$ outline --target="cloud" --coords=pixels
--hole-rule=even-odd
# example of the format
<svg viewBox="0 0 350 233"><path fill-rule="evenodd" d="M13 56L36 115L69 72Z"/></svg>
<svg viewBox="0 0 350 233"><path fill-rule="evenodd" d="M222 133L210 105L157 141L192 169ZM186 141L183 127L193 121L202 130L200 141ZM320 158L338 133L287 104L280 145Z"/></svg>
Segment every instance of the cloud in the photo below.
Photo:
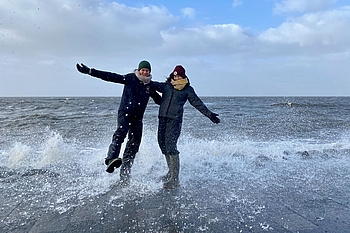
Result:
<svg viewBox="0 0 350 233"><path fill-rule="evenodd" d="M9 55L14 54L21 56L47 56L64 57L91 56L103 58L121 56L137 56L139 52L163 54L198 56L218 55L237 53L251 53L260 42L263 47L268 43L272 45L325 47L343 49L349 46L349 19L350 9L345 7L335 10L306 14L295 18L291 18L277 27L269 29L259 35L253 35L247 30L236 24L203 25L191 28L185 28L176 26L180 19L170 14L166 7L148 6L136 8L114 2L86 1L63 1L51 0L49 1L15 1L2 3L0 18L0 28L2 36L1 40L3 51ZM287 0L283 2L284 6L303 4L304 10L307 4L302 1L293 1ZM194 17L196 11L191 8L184 8L183 13L189 17ZM319 5L326 2L318 0Z"/></svg>
<svg viewBox="0 0 350 233"><path fill-rule="evenodd" d="M129 7L115 2L80 1L61 1L52 0L48 1L10 1L3 3L0 12L0 22L4 22L0 25L2 36L1 41L8 52L13 50L19 53L26 54L32 56L36 54L50 53L65 56L70 56L77 53L84 54L94 54L94 56L105 56L114 55L118 52L123 54L129 52L137 50L139 46L150 47L160 43L161 37L159 32L168 28L172 23L176 21L175 17L171 16L165 7L150 6L138 8Z"/></svg>
<svg viewBox="0 0 350 233"><path fill-rule="evenodd" d="M281 14L287 12L313 12L322 10L326 9L337 2L337 0L315 0L311 1L301 0L284 0L280 3L276 3L275 7L274 8L274 13L279 14Z"/></svg>
<svg viewBox="0 0 350 233"><path fill-rule="evenodd" d="M171 14L165 6L150 6L131 7L115 2L100 0L36 0L30 1L18 0L16 1L1 1L0 6L0 69L3 73L0 77L0 95L119 95L122 85L113 85L78 73L75 68L75 62L82 62L99 69L125 73L132 71L140 60L145 59L150 60L153 66L152 73L155 80L163 80L164 75L168 75L176 64L183 64L193 84L200 95L284 95L288 92L296 95L326 93L349 94L348 87L350 82L347 78L350 53L350 7L308 13L289 18L278 26L256 34L241 26L233 23L217 24L190 23L193 27L184 27L188 18L194 19L196 10L191 8L182 9L187 17L178 17ZM297 1L298 7L292 7L292 1L282 1L278 12L284 13L293 9L311 10L311 6ZM326 88L330 82L339 84L330 91ZM324 7L325 1L319 1L319 8ZM213 76L218 82L213 83ZM213 84L208 89L208 83ZM337 82L331 81L336 77Z"/></svg>
<svg viewBox="0 0 350 233"><path fill-rule="evenodd" d="M196 10L190 7L185 7L187 8L182 8L181 11L183 16L190 19L194 19L196 14Z"/></svg>
<svg viewBox="0 0 350 233"><path fill-rule="evenodd" d="M168 30L162 32L163 44L163 49L169 51L175 55L190 55L192 56L229 54L247 49L251 39L249 35L245 33L245 30L238 25L234 24L221 24L219 25L207 25L202 27L192 28L177 28Z"/></svg>
<svg viewBox="0 0 350 233"><path fill-rule="evenodd" d="M235 8L243 4L242 0L234 0L232 3L232 7Z"/></svg>
<svg viewBox="0 0 350 233"><path fill-rule="evenodd" d="M292 18L287 22L285 22L276 28L270 28L258 36L259 40L273 44L294 45L303 48L310 48L306 51L330 51L328 52L343 51L350 48L350 7L344 7L344 8L322 12L306 14L300 17Z"/></svg>

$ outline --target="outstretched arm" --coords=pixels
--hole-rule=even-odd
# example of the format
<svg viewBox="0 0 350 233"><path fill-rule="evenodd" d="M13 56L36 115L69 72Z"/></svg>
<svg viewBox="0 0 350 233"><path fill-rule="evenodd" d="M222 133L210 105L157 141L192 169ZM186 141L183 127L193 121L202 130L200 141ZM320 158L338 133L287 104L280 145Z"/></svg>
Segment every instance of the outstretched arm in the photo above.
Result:
<svg viewBox="0 0 350 233"><path fill-rule="evenodd" d="M165 89L166 83L164 82L152 81L151 80L150 85L153 90L159 91L157 92L163 93L164 91L164 87Z"/></svg>
<svg viewBox="0 0 350 233"><path fill-rule="evenodd" d="M188 99L191 105L193 106L204 115L208 117L212 122L216 124L220 123L220 119L218 118L218 114L211 112L205 105L202 101L197 95L192 87L189 88L191 88L189 92Z"/></svg>
<svg viewBox="0 0 350 233"><path fill-rule="evenodd" d="M82 64L76 64L77 70L82 73L84 74L88 74L94 77L96 77L102 79L102 80L117 83L124 84L128 81L127 80L124 75L117 74L115 73L97 70L92 68L92 69L85 65L86 64L80 63Z"/></svg>

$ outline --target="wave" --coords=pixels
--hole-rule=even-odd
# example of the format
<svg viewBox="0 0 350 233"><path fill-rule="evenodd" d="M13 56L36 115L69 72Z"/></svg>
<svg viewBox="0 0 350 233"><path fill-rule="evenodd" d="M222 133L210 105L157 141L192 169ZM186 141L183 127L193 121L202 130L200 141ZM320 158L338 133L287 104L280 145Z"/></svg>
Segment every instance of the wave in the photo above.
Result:
<svg viewBox="0 0 350 233"><path fill-rule="evenodd" d="M270 104L270 106L277 107L299 107L308 108L312 108L323 109L321 108L333 109L338 107L342 107L344 106L339 106L339 103L327 103L321 102L317 103L311 102L313 103L303 102L295 102L285 101L287 102L282 102L274 103Z"/></svg>
<svg viewBox="0 0 350 233"><path fill-rule="evenodd" d="M226 184L234 182L240 190L245 190L240 198L247 198L252 185L256 189L272 187L276 185L283 185L284 180L293 178L296 185L309 181L312 188L314 185L332 187L335 178L347 174L350 167L350 144L346 138L340 141L328 143L321 143L311 140L299 140L262 142L238 139L232 135L228 135L214 139L199 139L185 133L181 136L178 146L180 153L181 173L180 171L181 186L189 192L208 182ZM108 139L94 147L89 147L83 142L65 138L57 132L50 132L35 144L26 144L22 142L16 142L8 148L0 151L0 180L2 193L8 197L16 197L19 193L27 201L33 203L33 208L40 203L40 208L60 212L65 212L84 203L86 198L96 196L110 191L118 180L118 172L111 174L105 172L104 160L109 143ZM127 198L127 193L136 196L151 195L163 188L159 178L166 173L166 162L158 147L155 134L152 130L146 128L140 150L136 157L132 170L132 185L117 193L115 198ZM226 195L233 195L238 190L220 190ZM346 181L337 181L337 185L345 185ZM318 184L318 179L322 179L323 184Z"/></svg>
<svg viewBox="0 0 350 233"><path fill-rule="evenodd" d="M323 108L304 111L310 106L309 99L252 98L239 102L222 100L216 109L223 122L214 126L190 105L184 118L183 131L178 144L181 165L180 172L181 192L191 199L210 197L212 203L235 202L239 201L248 208L256 207L249 204L260 201L252 199L252 193L263 193L267 190L277 193L284 193L290 189L296 190L300 187L326 193L330 190L349 189L350 152L348 112L337 112L332 109L341 105L348 106L348 98L337 104L316 102L315 106L325 106ZM150 106L146 113L142 143L132 168L132 180L131 185L115 192L110 192L119 179L118 171L112 174L106 173L104 160L115 126L116 115L112 113L111 101L103 102L99 99L94 102L87 98L82 100L66 99L55 101L40 99L42 105L49 106L57 102L70 107L48 111L38 108L32 112L28 111L36 101L27 101L30 108L22 110L20 105L24 102L13 103L9 100L4 104L14 106L5 109L6 113L1 116L9 125L5 127L2 120L0 130L0 191L8 203L20 203L22 207L15 216L37 216L39 211L55 211L62 213L84 204L87 200L109 192L109 205L116 198L121 206L131 197L140 199L144 196L150 196L162 190L162 183L158 178L166 173L166 162L157 145L156 132L157 106ZM7 219L3 221L16 221L13 219ZM272 108L270 103L276 103ZM17 109L12 115L12 109Z"/></svg>
<svg viewBox="0 0 350 233"><path fill-rule="evenodd" d="M278 103L270 104L270 106L275 106L290 107L294 107L303 106L301 105L296 103L290 102L281 102L283 103Z"/></svg>
<svg viewBox="0 0 350 233"><path fill-rule="evenodd" d="M219 138L213 139L197 138L185 133L179 139L178 147L182 154L194 157L213 156L228 158L240 156L249 159L253 159L263 155L275 159L281 158L314 157L320 157L325 158L335 156L349 156L350 144L347 140L348 136L344 133L344 138L334 142L319 142L314 139L294 139L279 141L255 141L239 138L233 135L225 135ZM0 166L6 166L12 168L25 167L42 168L48 165L66 164L67 162L81 160L82 154L93 153L88 156L95 156L94 152L108 149L109 137L104 140L102 147L98 148L86 147L88 143L74 139L68 139L56 132L51 131L47 128L46 133L42 134L42 138L36 138L37 142L33 144L28 145L22 142L15 142L7 149L1 151L1 156L6 158L0 161ZM157 154L161 156L156 140L156 136L152 129L145 127L143 139L139 153Z"/></svg>

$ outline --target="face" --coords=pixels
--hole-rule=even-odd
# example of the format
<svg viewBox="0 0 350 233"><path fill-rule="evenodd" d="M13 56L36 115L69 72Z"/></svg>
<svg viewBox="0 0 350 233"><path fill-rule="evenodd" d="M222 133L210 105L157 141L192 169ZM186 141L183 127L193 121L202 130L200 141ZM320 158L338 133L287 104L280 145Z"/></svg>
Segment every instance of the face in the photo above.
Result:
<svg viewBox="0 0 350 233"><path fill-rule="evenodd" d="M146 76L146 77L150 76L150 70L146 68L141 68L139 71L142 76Z"/></svg>
<svg viewBox="0 0 350 233"><path fill-rule="evenodd" d="M175 81L178 80L183 79L183 77L179 75L174 75L173 78Z"/></svg>

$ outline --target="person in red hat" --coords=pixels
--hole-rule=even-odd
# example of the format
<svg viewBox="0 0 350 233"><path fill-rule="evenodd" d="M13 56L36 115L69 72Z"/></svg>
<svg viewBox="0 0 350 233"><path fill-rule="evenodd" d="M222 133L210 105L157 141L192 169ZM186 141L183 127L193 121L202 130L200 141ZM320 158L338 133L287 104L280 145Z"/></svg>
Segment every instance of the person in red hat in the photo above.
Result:
<svg viewBox="0 0 350 233"><path fill-rule="evenodd" d="M180 153L177 149L177 142L180 135L183 117L184 105L187 101L201 113L209 118L212 122L216 124L220 122L218 115L209 110L195 92L193 88L190 84L185 70L183 66L177 65L167 79L166 82L157 82L153 81L151 85L158 92L163 93L159 110L158 137L158 143L161 150L165 156L168 167L168 173L162 177L164 188L173 188L179 185L179 168L180 170L179 153Z"/></svg>

